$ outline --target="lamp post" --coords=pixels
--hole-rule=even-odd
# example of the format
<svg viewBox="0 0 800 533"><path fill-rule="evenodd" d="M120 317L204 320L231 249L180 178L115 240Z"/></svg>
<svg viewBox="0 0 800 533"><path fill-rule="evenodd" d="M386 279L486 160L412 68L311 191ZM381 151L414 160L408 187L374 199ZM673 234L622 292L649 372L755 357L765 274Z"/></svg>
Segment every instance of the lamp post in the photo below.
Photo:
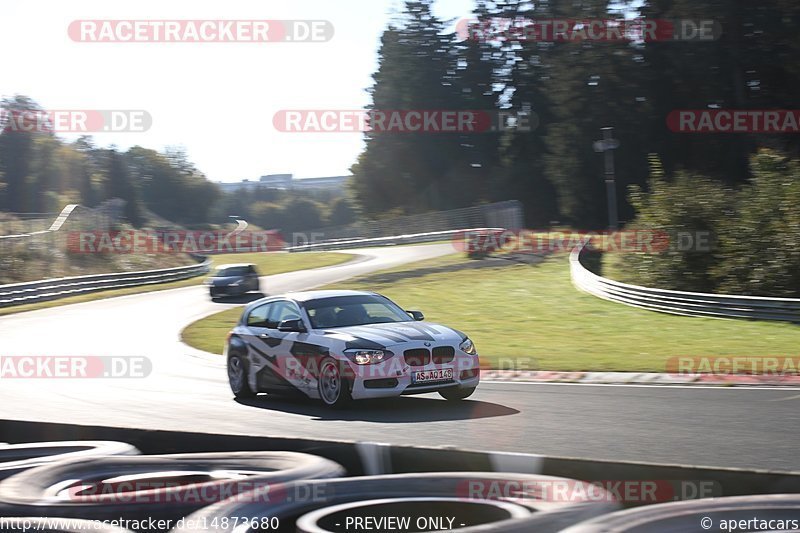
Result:
<svg viewBox="0 0 800 533"><path fill-rule="evenodd" d="M604 177L606 186L609 223L609 229L613 231L618 229L618 221L615 178L614 162L613 151L619 147L619 141L613 138L613 127L605 127L600 129L603 133L603 139L597 141L593 144L595 152L604 153L605 165Z"/></svg>

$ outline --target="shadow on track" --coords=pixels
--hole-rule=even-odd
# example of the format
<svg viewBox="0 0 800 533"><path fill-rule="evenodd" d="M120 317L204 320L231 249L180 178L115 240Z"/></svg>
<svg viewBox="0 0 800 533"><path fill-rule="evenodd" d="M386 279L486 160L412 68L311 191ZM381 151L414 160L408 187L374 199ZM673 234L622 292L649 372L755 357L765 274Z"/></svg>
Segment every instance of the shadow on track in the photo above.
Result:
<svg viewBox="0 0 800 533"><path fill-rule="evenodd" d="M268 295L261 292L249 292L244 294L235 296L230 296L214 297L210 299L213 303L236 304L246 304L259 299L263 298Z"/></svg>
<svg viewBox="0 0 800 533"><path fill-rule="evenodd" d="M271 395L260 395L251 399L236 399L237 403L251 407L273 411L309 416L318 421L341 421L345 420L390 423L407 423L462 420L506 416L518 414L518 410L494 403L475 400L467 400L453 402L438 398L415 396L358 401L354 401L348 408L341 410L327 408L319 402L305 398Z"/></svg>

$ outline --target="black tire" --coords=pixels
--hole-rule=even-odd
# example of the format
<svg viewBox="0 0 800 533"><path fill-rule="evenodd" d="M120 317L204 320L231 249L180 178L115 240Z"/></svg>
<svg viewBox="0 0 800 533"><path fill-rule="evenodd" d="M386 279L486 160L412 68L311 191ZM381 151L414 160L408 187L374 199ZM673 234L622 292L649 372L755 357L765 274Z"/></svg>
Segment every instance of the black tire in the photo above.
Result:
<svg viewBox="0 0 800 533"><path fill-rule="evenodd" d="M65 441L61 442L46 442L6 445L0 446L0 480L1 480L28 469L53 463L57 461L106 456L116 456L139 455L139 451L133 446L126 443L110 441Z"/></svg>
<svg viewBox="0 0 800 533"><path fill-rule="evenodd" d="M348 406L352 400L350 384L343 374L342 370L344 366L331 357L325 357L320 364L318 379L318 392L323 403L327 406L336 409L342 409Z"/></svg>
<svg viewBox="0 0 800 533"><path fill-rule="evenodd" d="M60 519L55 519L28 517L21 517L19 518L0 518L0 531L16 533L29 533L32 531L39 531L45 533L82 533L86 532L107 533L130 533L128 529L123 529L91 521L76 519L72 519L67 523Z"/></svg>
<svg viewBox="0 0 800 533"><path fill-rule="evenodd" d="M290 452L237 452L233 453L209 453L102 458L67 461L28 470L0 482L0 517L41 516L106 520L121 518L129 520L176 520L205 506L255 490L256 494L272 494L284 483L305 479L329 478L344 475L345 469L331 460L309 454ZM114 479L128 476L123 482Z"/></svg>
<svg viewBox="0 0 800 533"><path fill-rule="evenodd" d="M711 530L720 531L720 520L726 520L730 523L757 518L761 520L782 520L788 523L797 519L800 508L800 495L794 494L779 495L744 496L701 499L650 505L613 513L571 527L563 533L596 533L612 531L616 532L637 533L653 532L658 533Z"/></svg>
<svg viewBox="0 0 800 533"><path fill-rule="evenodd" d="M465 399L472 395L475 391L477 387L468 388L452 387L442 389L437 392L444 398L451 401L456 401Z"/></svg>
<svg viewBox="0 0 800 533"><path fill-rule="evenodd" d="M493 523L458 529L459 532L554 533L574 524L617 510L620 506L610 494L585 482L548 476L504 473L469 472L448 472L370 476L325 480L292 482L283 486L282 499L268 502L246 502L230 500L204 508L190 516L181 528L175 528L174 533L186 533L194 531L231 531L219 528L203 529L203 524L220 523L222 518L259 521L273 518L280 522L280 531L296 532L296 520L314 510L335 505L381 499L416 498L448 498L484 500L488 497L521 505L534 511L524 518L514 518ZM553 483L566 483L582 489L585 499L543 499L543 494L552 494ZM483 489L479 495L469 491L475 481L488 488L492 483L508 487L510 482L516 484L509 498L494 498L490 489Z"/></svg>
<svg viewBox="0 0 800 533"><path fill-rule="evenodd" d="M248 366L245 358L241 355L235 353L228 356L227 364L228 378L230 388L236 398L253 398L256 394L250 387L248 380Z"/></svg>

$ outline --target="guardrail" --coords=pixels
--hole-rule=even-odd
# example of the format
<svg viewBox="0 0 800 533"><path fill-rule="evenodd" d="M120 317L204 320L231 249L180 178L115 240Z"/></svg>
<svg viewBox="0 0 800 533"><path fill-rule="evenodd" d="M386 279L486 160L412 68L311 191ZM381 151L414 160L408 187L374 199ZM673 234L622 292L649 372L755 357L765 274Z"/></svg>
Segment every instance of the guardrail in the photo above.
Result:
<svg viewBox="0 0 800 533"><path fill-rule="evenodd" d="M52 300L96 291L154 284L190 278L206 273L210 270L211 260L204 258L201 263L180 267L134 272L114 273L50 279L24 283L0 285L0 308L5 307Z"/></svg>
<svg viewBox="0 0 800 533"><path fill-rule="evenodd" d="M524 226L524 215L521 202L514 200L506 201L463 208L389 217L377 220L362 219L347 225L305 229L305 233L323 236L327 240L340 240L389 237L401 232L408 234L455 230L462 228L491 226L493 227L520 228Z"/></svg>
<svg viewBox="0 0 800 533"><path fill-rule="evenodd" d="M295 252L315 250L329 250L351 248L367 246L380 246L421 243L439 241L445 239L452 238L457 235L473 232L490 231L503 231L505 228L472 228L468 229L463 229L431 232L410 234L373 238L343 239L333 239L302 245L287 247L284 249L290 252Z"/></svg>
<svg viewBox="0 0 800 533"><path fill-rule="evenodd" d="M585 268L581 262L581 256L584 251L584 246L574 248L570 256L570 269L572 282L578 289L603 299L654 311L679 315L718 318L738 318L800 322L800 299L726 295L678 291L645 287L623 283L599 276Z"/></svg>

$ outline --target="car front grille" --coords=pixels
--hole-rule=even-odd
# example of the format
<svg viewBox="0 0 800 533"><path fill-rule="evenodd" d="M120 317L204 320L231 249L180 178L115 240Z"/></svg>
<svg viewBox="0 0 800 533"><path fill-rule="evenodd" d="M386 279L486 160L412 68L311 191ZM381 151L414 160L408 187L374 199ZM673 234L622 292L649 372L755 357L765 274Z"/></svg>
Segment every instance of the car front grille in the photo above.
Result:
<svg viewBox="0 0 800 533"><path fill-rule="evenodd" d="M430 351L424 348L412 349L404 351L404 358L407 365L414 367L420 367L428 365L431 361L435 364L445 364L453 361L455 354L455 348L448 346L440 346L432 349L432 356Z"/></svg>
<svg viewBox="0 0 800 533"><path fill-rule="evenodd" d="M404 359L406 364L413 367L421 367L430 363L430 351L421 347L420 349L412 349L404 351Z"/></svg>
<svg viewBox="0 0 800 533"><path fill-rule="evenodd" d="M452 362L455 354L454 348L450 346L441 346L433 348L432 353L432 359L434 364L443 364Z"/></svg>

